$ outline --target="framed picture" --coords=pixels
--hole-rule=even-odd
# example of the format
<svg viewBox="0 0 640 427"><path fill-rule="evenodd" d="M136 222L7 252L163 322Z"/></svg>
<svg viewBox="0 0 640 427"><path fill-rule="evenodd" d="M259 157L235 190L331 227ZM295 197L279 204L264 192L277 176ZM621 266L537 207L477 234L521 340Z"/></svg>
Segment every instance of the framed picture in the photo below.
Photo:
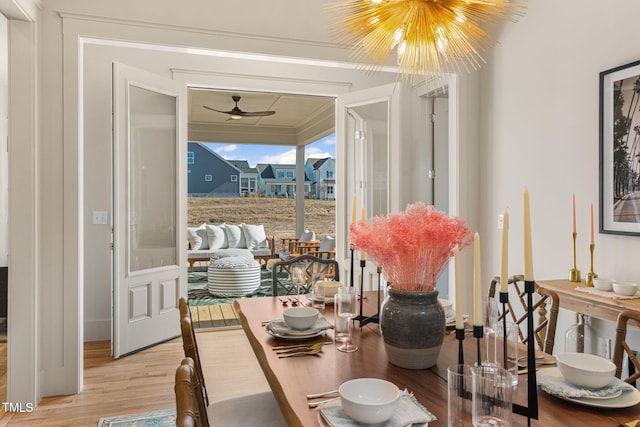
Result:
<svg viewBox="0 0 640 427"><path fill-rule="evenodd" d="M600 134L599 176L600 180L600 232L609 234L640 235L640 60L633 63L617 67L600 73L600 116L599 120Z"/></svg>

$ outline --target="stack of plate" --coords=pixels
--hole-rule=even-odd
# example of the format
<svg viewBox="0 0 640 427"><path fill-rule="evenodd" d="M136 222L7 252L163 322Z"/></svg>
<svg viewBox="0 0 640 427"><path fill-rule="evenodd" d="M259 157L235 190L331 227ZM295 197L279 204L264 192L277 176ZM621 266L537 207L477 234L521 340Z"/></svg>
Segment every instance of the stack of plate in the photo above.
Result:
<svg viewBox="0 0 640 427"><path fill-rule="evenodd" d="M606 386L598 389L580 388L566 381L557 367L539 369L537 376L538 384L542 390L554 396L568 401L587 406L603 408L624 408L633 406L640 403L640 391L631 385L619 379L615 378Z"/></svg>

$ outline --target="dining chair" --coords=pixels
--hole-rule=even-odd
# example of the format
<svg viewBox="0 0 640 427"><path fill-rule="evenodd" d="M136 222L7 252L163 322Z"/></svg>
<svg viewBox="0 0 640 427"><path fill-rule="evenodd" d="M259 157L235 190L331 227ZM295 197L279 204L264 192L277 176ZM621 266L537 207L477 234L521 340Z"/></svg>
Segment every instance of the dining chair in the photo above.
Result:
<svg viewBox="0 0 640 427"><path fill-rule="evenodd" d="M190 316L182 316L181 321L181 327L185 359L191 359L193 367L193 374L191 380L194 396L197 403L201 425L207 427L211 424L227 427L239 427L259 425L263 427L275 427L286 426L283 416L272 393L268 392L249 394L237 397L210 402L204 380L200 356L198 350L195 332L192 325ZM184 305L181 298L180 303L181 313Z"/></svg>
<svg viewBox="0 0 640 427"><path fill-rule="evenodd" d="M629 361L635 368L635 373L626 378L625 382L632 384L638 379L640 379L640 361L638 361L637 356L626 341L628 321L636 321L636 326L640 326L640 312L631 310L624 310L618 315L616 325L616 335L612 362L616 365L616 371L615 376L621 379L624 355L627 354Z"/></svg>
<svg viewBox="0 0 640 427"><path fill-rule="evenodd" d="M273 296L293 294L296 290L296 286L293 282L291 278L294 266L302 266L304 270L304 275L305 283L303 291L308 292L311 281L311 277L316 273L323 273L325 278L329 278L339 282L339 263L334 259L323 259L310 254L300 255L300 256L277 262L272 266L272 288Z"/></svg>
<svg viewBox="0 0 640 427"><path fill-rule="evenodd" d="M195 395L197 388L197 379L192 358L188 358L183 359L175 374L175 383L174 387L176 402L176 427L203 427L208 426L206 419L202 419ZM204 415L206 418L206 410Z"/></svg>
<svg viewBox="0 0 640 427"><path fill-rule="evenodd" d="M536 285L535 290L534 303L532 310L536 316L534 330L534 336L536 347L549 354L553 353L559 307L559 297L554 291L542 288ZM523 275L514 275L508 279L509 300L504 310L502 304L498 302L499 320L506 316L508 320L518 325L520 340L524 343L528 342L527 331L527 299ZM498 298L498 293L495 289L500 286L500 277L496 276L492 280L489 289L489 297Z"/></svg>

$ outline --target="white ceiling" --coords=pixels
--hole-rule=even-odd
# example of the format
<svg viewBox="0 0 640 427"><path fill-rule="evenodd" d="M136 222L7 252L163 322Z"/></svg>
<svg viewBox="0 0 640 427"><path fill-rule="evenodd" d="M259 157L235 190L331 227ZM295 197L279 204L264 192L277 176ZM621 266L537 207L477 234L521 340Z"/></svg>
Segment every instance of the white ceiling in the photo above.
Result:
<svg viewBox="0 0 640 427"><path fill-rule="evenodd" d="M335 124L335 99L330 97L269 93L215 90L200 88L189 88L189 140L202 142L247 143L274 145L305 145L333 132ZM249 112L273 110L277 112L273 115L262 117L244 117L239 120L229 120L229 115L205 109L204 105L218 110L229 111L235 106L232 95L242 96L237 106L244 111Z"/></svg>

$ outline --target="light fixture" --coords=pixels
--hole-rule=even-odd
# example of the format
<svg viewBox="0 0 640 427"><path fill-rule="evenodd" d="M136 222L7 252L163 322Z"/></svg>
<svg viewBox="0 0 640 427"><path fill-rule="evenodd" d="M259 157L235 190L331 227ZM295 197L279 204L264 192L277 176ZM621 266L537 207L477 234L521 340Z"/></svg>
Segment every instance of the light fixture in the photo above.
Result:
<svg viewBox="0 0 640 427"><path fill-rule="evenodd" d="M329 21L329 34L339 42L352 50L352 58L366 70L376 71L386 64L391 53L396 49L398 69L403 78L415 81L420 74L428 78L439 77L444 73L458 73L477 69L485 62L480 53L484 49L491 47L497 42L485 31L486 26L502 19L513 21L526 10L523 0L336 0L327 4L326 11L338 15Z"/></svg>

